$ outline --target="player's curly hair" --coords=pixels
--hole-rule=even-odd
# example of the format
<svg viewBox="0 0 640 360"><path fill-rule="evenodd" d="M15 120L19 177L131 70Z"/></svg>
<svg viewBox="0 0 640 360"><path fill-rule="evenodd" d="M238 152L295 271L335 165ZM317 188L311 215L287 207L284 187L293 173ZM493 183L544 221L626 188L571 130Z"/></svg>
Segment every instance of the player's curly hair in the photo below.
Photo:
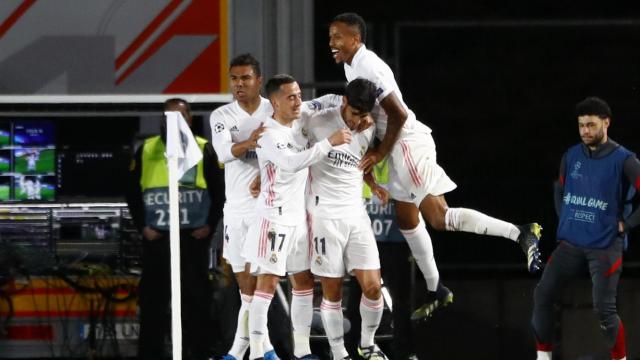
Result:
<svg viewBox="0 0 640 360"><path fill-rule="evenodd" d="M606 101L600 98L596 97L588 97L576 105L576 117L590 115L600 117L598 118L602 119L612 118L612 113L610 108Z"/></svg>
<svg viewBox="0 0 640 360"><path fill-rule="evenodd" d="M343 13L338 15L333 18L333 22L341 22L347 24L348 26L356 28L356 29L360 35L360 41L365 44L366 36L366 24L363 18L359 15L355 13Z"/></svg>
<svg viewBox="0 0 640 360"><path fill-rule="evenodd" d="M229 67L230 69L237 66L252 66L253 69L256 76L259 77L261 76L261 70L259 61L250 53L245 53L237 56L232 59Z"/></svg>
<svg viewBox="0 0 640 360"><path fill-rule="evenodd" d="M374 83L364 78L356 78L348 84L345 90L345 95L348 105L361 112L368 113L372 110L375 104L376 96L376 87Z"/></svg>

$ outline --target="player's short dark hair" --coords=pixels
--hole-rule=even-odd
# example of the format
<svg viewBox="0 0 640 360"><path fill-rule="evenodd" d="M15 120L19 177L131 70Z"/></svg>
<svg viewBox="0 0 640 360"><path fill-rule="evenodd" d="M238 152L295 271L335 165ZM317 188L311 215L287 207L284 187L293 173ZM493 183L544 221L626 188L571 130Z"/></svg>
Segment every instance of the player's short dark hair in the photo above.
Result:
<svg viewBox="0 0 640 360"><path fill-rule="evenodd" d="M346 24L351 27L355 27L360 35L360 39L362 43L365 43L366 37L366 24L363 18L359 15L355 13L343 13L334 17L333 22L341 22Z"/></svg>
<svg viewBox="0 0 640 360"><path fill-rule="evenodd" d="M602 119L612 118L612 113L610 108L606 101L600 98L596 97L588 97L576 105L576 117L585 116L590 115L600 117L598 118Z"/></svg>
<svg viewBox="0 0 640 360"><path fill-rule="evenodd" d="M189 114L190 116L191 111L189 102L182 98L174 97L176 98L171 98L167 99L164 103L164 110L166 111L169 107L170 105L174 104L178 104L182 103L185 107L188 115Z"/></svg>
<svg viewBox="0 0 640 360"><path fill-rule="evenodd" d="M265 87L267 98L271 98L271 95L280 90L280 85L288 84L296 82L295 78L293 76L286 74L278 74L269 79L266 84Z"/></svg>
<svg viewBox="0 0 640 360"><path fill-rule="evenodd" d="M376 87L374 83L364 78L356 78L347 85L345 92L345 96L347 99L347 104L352 107L361 112L368 113L373 109L376 99Z"/></svg>
<svg viewBox="0 0 640 360"><path fill-rule="evenodd" d="M249 53L245 53L237 56L232 59L229 67L230 69L237 66L252 66L253 69L256 76L259 77L261 76L261 70L259 61L255 57Z"/></svg>

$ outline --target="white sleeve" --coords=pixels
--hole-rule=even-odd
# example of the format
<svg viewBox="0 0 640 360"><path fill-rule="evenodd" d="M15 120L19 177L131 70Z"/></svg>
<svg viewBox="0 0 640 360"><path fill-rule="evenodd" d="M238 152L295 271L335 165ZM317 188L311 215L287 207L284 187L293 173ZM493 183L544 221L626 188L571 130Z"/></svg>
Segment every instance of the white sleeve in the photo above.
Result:
<svg viewBox="0 0 640 360"><path fill-rule="evenodd" d="M234 144L232 140L231 134L222 116L214 111L210 116L210 123L212 140L212 144L217 155L219 162L226 163L236 160L231 151L231 149Z"/></svg>
<svg viewBox="0 0 640 360"><path fill-rule="evenodd" d="M262 161L267 160L286 171L293 172L299 171L321 160L323 156L328 154L332 147L327 138L317 143L308 149L297 153L292 151L287 146L287 142L271 136L273 134L264 134L258 141L260 147L256 149L257 155Z"/></svg>
<svg viewBox="0 0 640 360"><path fill-rule="evenodd" d="M338 107L342 105L342 95L328 94L318 98L308 101L303 102L302 111L303 113L312 114L321 110L329 108Z"/></svg>

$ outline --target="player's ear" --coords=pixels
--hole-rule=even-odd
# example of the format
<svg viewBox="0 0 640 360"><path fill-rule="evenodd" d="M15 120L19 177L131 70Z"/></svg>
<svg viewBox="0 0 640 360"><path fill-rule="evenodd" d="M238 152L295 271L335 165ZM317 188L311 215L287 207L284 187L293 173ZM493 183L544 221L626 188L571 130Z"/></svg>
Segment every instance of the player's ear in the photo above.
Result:
<svg viewBox="0 0 640 360"><path fill-rule="evenodd" d="M348 104L348 100L346 96L344 95L342 96L342 100L341 109L343 109L344 110Z"/></svg>

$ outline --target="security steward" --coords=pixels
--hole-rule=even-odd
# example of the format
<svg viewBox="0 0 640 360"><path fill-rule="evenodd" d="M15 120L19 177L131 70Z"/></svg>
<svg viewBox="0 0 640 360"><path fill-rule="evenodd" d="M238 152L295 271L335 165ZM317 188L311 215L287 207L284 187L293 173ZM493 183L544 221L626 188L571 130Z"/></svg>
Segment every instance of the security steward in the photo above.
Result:
<svg viewBox="0 0 640 360"><path fill-rule="evenodd" d="M156 360L165 358L165 336L170 329L169 307L171 294L170 287L169 209L167 160L165 156L166 120L163 120L162 135L146 139L135 155L130 166L130 183L127 198L133 221L143 237L142 274L139 293L140 323L138 358L145 360ZM211 287L208 275L211 235L221 217L224 200L224 177L211 144L205 139L196 136L196 141L203 153L203 159L182 177L179 184L180 200L180 233L183 348L184 359L208 359L208 323L211 298ZM164 111L179 111L191 127L190 105L183 99L173 98L165 101Z"/></svg>

